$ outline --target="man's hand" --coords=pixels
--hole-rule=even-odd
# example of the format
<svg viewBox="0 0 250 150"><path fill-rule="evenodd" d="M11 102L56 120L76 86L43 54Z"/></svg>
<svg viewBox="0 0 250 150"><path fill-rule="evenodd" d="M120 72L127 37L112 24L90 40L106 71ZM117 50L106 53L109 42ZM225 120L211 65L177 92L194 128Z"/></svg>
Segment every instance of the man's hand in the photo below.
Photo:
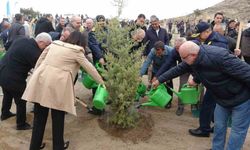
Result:
<svg viewBox="0 0 250 150"><path fill-rule="evenodd" d="M154 89L158 87L160 83L158 80L155 80L152 84L152 85Z"/></svg>
<svg viewBox="0 0 250 150"><path fill-rule="evenodd" d="M188 85L191 86L197 86L197 82L196 84L193 79L189 79L188 81Z"/></svg>
<svg viewBox="0 0 250 150"><path fill-rule="evenodd" d="M158 79L156 77L152 77L154 78L151 80L151 84L152 83Z"/></svg>
<svg viewBox="0 0 250 150"><path fill-rule="evenodd" d="M99 61L100 64L103 65L105 64L104 58L100 58Z"/></svg>
<svg viewBox="0 0 250 150"><path fill-rule="evenodd" d="M235 49L234 51L234 55L239 56L241 54L241 50L239 49Z"/></svg>

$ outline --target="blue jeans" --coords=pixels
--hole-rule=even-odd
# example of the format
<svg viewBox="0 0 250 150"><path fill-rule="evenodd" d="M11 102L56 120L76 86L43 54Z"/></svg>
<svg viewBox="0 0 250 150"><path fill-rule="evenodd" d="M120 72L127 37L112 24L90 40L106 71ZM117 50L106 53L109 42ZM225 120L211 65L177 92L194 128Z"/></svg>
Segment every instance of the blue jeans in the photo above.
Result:
<svg viewBox="0 0 250 150"><path fill-rule="evenodd" d="M232 117L232 124L231 131L227 145L226 150L241 150L242 147L244 143L246 137L250 122L250 98L249 100L237 106L230 108L226 108L221 106L217 104L216 105L214 117L215 121L214 130L214 134L213 141L212 150L224 150L226 137L227 127L227 119L228 121L230 114Z"/></svg>

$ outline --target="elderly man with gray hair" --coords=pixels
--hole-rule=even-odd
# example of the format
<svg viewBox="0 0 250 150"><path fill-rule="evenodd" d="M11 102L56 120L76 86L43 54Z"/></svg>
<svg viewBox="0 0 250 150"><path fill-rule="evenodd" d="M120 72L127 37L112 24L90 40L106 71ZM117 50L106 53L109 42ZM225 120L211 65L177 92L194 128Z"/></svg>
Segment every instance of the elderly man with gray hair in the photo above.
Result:
<svg viewBox="0 0 250 150"><path fill-rule="evenodd" d="M154 15L153 14L150 18L150 26L148 30L146 31L146 35L144 39L144 43L148 43L147 44L143 53L144 56L147 56L150 52L151 50L154 46L155 42L160 41L162 41L165 45L169 45L169 41L170 41L169 35L165 29L161 27L160 26L160 22L159 18L158 18Z"/></svg>
<svg viewBox="0 0 250 150"><path fill-rule="evenodd" d="M67 27L71 27L72 28L76 31L80 31L81 23L81 17L77 16L72 16L70 20L70 22L67 26Z"/></svg>
<svg viewBox="0 0 250 150"><path fill-rule="evenodd" d="M26 121L26 101L22 100L21 98L26 86L26 81L29 71L35 66L36 62L40 55L43 49L44 49L52 42L51 38L49 34L43 32L37 35L35 39L31 38L23 37L15 40L0 62L0 85L3 91L3 95L1 119L2 121L14 116L15 114L10 111L13 97L16 105L16 129L19 130L24 130L31 129L31 127Z"/></svg>

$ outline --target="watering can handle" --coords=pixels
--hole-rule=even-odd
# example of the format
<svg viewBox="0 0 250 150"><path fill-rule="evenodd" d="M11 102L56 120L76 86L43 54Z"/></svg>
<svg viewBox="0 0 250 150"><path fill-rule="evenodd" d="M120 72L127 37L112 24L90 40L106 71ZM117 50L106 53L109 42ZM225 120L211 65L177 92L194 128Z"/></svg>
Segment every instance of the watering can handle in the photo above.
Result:
<svg viewBox="0 0 250 150"><path fill-rule="evenodd" d="M149 95L153 90L155 90L151 84L150 90L145 93L145 95Z"/></svg>
<svg viewBox="0 0 250 150"><path fill-rule="evenodd" d="M186 83L182 85L183 88L186 87L190 86Z"/></svg>
<svg viewBox="0 0 250 150"><path fill-rule="evenodd" d="M102 84L103 88L106 89L106 88L105 84Z"/></svg>
<svg viewBox="0 0 250 150"><path fill-rule="evenodd" d="M189 86L186 82L186 84L184 84L183 83L182 88L187 87L198 87L199 85L194 86L190 85Z"/></svg>

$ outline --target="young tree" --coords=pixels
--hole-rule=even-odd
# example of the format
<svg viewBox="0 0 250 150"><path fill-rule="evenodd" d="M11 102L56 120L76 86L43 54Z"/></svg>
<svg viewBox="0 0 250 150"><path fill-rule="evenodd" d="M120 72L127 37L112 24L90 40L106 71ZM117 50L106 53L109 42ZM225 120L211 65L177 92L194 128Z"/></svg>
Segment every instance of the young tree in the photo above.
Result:
<svg viewBox="0 0 250 150"><path fill-rule="evenodd" d="M136 53L129 54L130 49L133 45L132 39L128 36L129 32L129 28L121 28L118 19L112 19L109 23L109 31L107 36L108 54L106 55L107 63L107 71L103 75L106 82L105 82L107 89L109 93L109 99L112 103L111 104L111 116L109 119L109 123L116 125L119 127L125 128L134 127L136 123L139 116L134 105L134 102L136 94L137 88L140 82L139 73L142 61L140 56L141 52L139 49Z"/></svg>

